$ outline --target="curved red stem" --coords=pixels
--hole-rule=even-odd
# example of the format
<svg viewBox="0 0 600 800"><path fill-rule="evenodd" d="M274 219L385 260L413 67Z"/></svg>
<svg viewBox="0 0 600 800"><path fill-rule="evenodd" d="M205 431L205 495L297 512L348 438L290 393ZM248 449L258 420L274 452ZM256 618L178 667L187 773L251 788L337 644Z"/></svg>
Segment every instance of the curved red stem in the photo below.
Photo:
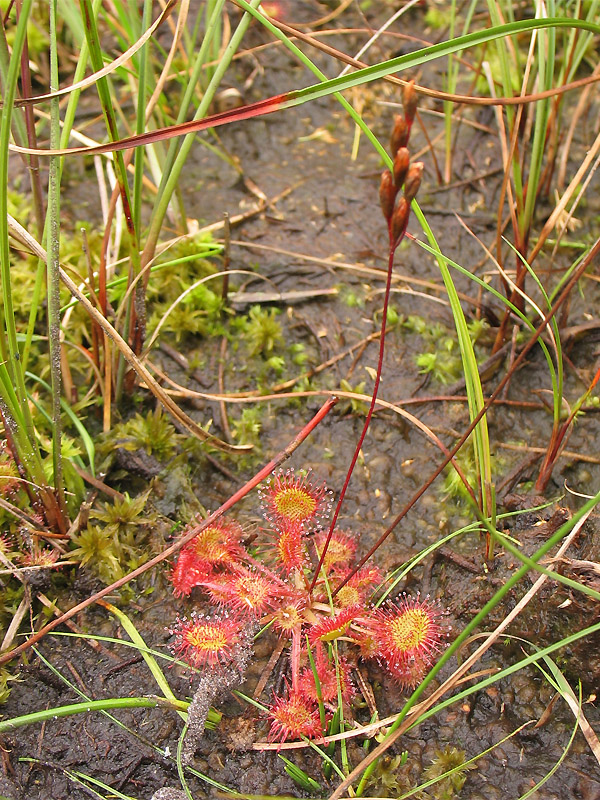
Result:
<svg viewBox="0 0 600 800"><path fill-rule="evenodd" d="M391 286L394 256L396 249L403 237L404 233L394 241L391 232L391 223L388 227L390 244L389 249L387 277L382 314L381 330L377 370L370 405L361 434L357 443L332 519L319 561L308 591L312 592L317 580L345 497L346 492L368 430L375 406L382 372L385 343L385 333Z"/></svg>

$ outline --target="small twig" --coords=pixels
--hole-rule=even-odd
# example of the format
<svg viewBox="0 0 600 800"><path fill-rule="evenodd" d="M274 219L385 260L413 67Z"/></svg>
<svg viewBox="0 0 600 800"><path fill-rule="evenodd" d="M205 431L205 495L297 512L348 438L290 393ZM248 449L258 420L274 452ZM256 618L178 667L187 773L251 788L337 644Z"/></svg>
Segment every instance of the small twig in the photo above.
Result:
<svg viewBox="0 0 600 800"><path fill-rule="evenodd" d="M252 695L255 700L259 699L271 674L285 647L286 643L284 639L280 638L279 642L273 651L268 661L263 670Z"/></svg>

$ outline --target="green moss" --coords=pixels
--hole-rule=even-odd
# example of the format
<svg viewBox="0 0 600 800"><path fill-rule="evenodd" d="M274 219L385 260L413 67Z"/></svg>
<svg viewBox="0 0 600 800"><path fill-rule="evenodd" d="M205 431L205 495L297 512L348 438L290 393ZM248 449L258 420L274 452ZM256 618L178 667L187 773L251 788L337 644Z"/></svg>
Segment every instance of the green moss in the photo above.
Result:
<svg viewBox="0 0 600 800"><path fill-rule="evenodd" d="M184 437L177 433L173 425L160 408L156 411L149 411L145 416L138 413L126 422L116 425L107 437L103 447L103 451L110 451L115 445L129 451L143 450L149 455L153 455L160 461L165 462L174 456L177 442Z"/></svg>
<svg viewBox="0 0 600 800"><path fill-rule="evenodd" d="M247 407L243 409L240 416L236 419L232 419L232 435L238 444L251 444L258 448L260 444L260 434L262 426L261 418L263 413L261 407L257 405L252 407Z"/></svg>
<svg viewBox="0 0 600 800"><path fill-rule="evenodd" d="M259 355L266 359L270 358L274 351L283 345L283 335L281 325L276 318L279 314L279 310L274 308L264 309L259 306L254 306L249 310L246 332L246 339L248 346L248 351L251 356Z"/></svg>
<svg viewBox="0 0 600 800"><path fill-rule="evenodd" d="M414 785L410 777L410 766L408 762L408 753L404 752L395 756L382 756L375 762L375 766L367 781L366 788L369 796L390 798L399 797L412 789Z"/></svg>
<svg viewBox="0 0 600 800"><path fill-rule="evenodd" d="M465 765L465 752L452 746L446 746L444 750L436 752L431 764L424 770L423 777L427 781L438 778L453 770L452 774L448 775L417 795L422 800L430 798L437 800L454 800L462 788L466 780L466 771L475 769L475 765Z"/></svg>
<svg viewBox="0 0 600 800"><path fill-rule="evenodd" d="M145 548L149 528L156 520L156 514L145 516L144 513L149 491L132 499L127 493L111 503L103 504L100 509L93 509L90 516L99 524L89 523L86 529L73 537L72 542L76 547L69 553L70 557L80 562L81 566L88 566L108 585L146 561L150 555Z"/></svg>
<svg viewBox="0 0 600 800"><path fill-rule="evenodd" d="M77 535L72 537L72 543L77 546L69 553L69 557L80 562L81 566L90 566L105 584L109 584L120 578L124 574L121 566L124 556L122 549L111 533L100 526L88 524L88 526Z"/></svg>
<svg viewBox="0 0 600 800"><path fill-rule="evenodd" d="M463 376L463 364L455 332L438 323L430 324L424 318L413 315L404 318L400 317L399 322L403 329L423 337L424 351L418 354L414 358L420 373L430 375L433 380L443 385L447 385L457 381ZM487 323L482 320L473 320L468 323L469 334L472 342L475 345L481 340L488 328ZM486 352L480 347L475 346L475 351L478 363L484 359Z"/></svg>

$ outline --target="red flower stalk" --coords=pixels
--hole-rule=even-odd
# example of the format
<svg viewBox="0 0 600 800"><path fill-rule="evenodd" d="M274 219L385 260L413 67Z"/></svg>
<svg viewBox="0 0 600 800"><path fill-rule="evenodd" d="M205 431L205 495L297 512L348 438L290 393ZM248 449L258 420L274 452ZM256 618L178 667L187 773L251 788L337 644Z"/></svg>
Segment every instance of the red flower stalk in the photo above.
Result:
<svg viewBox="0 0 600 800"><path fill-rule="evenodd" d="M282 471L275 474L272 480L259 490L259 495L262 501L263 512L266 519L276 524L287 523L294 523L302 526L306 529L315 522L328 516L331 505L331 494L324 484L318 487L313 485L306 476L295 477L293 469Z"/></svg>
<svg viewBox="0 0 600 800"><path fill-rule="evenodd" d="M178 617L170 633L175 636L175 640L169 646L174 655L186 661L192 666L196 668L207 666L214 667L225 664L234 660L237 647L241 644L244 637L243 623L236 617L204 617L193 612L190 619Z"/></svg>
<svg viewBox="0 0 600 800"><path fill-rule="evenodd" d="M322 733L318 711L311 702L298 692L290 690L287 698L275 696L269 710L269 715L272 719L270 731L268 737L269 741L285 742L289 738L298 738L302 736L313 738L319 737Z"/></svg>

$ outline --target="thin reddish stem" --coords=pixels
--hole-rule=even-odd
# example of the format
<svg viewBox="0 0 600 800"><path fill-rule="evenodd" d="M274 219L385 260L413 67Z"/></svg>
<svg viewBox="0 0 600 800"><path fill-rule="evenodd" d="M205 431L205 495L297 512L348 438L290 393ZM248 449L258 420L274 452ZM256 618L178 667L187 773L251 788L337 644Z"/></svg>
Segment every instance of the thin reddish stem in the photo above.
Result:
<svg viewBox="0 0 600 800"><path fill-rule="evenodd" d="M465 443L477 425L493 404L511 378L533 348L553 317L568 298L572 290L589 266L600 257L600 238L598 238L565 285L561 293L536 329L531 338L514 361L511 368L498 384L460 439L448 453L441 463L403 508L391 524L363 558L357 563L353 569L336 588L331 594L334 598L340 590L362 567L379 548L409 511L447 466Z"/></svg>
<svg viewBox="0 0 600 800"><path fill-rule="evenodd" d="M391 225L388 223L388 228L390 244L389 249L387 278L383 306L378 364L370 406L349 468L337 503L319 561L309 588L309 593L313 590L326 555L349 484L371 421L375 406L382 372L385 344L385 333L386 326L395 251L403 236L394 241L391 232Z"/></svg>

